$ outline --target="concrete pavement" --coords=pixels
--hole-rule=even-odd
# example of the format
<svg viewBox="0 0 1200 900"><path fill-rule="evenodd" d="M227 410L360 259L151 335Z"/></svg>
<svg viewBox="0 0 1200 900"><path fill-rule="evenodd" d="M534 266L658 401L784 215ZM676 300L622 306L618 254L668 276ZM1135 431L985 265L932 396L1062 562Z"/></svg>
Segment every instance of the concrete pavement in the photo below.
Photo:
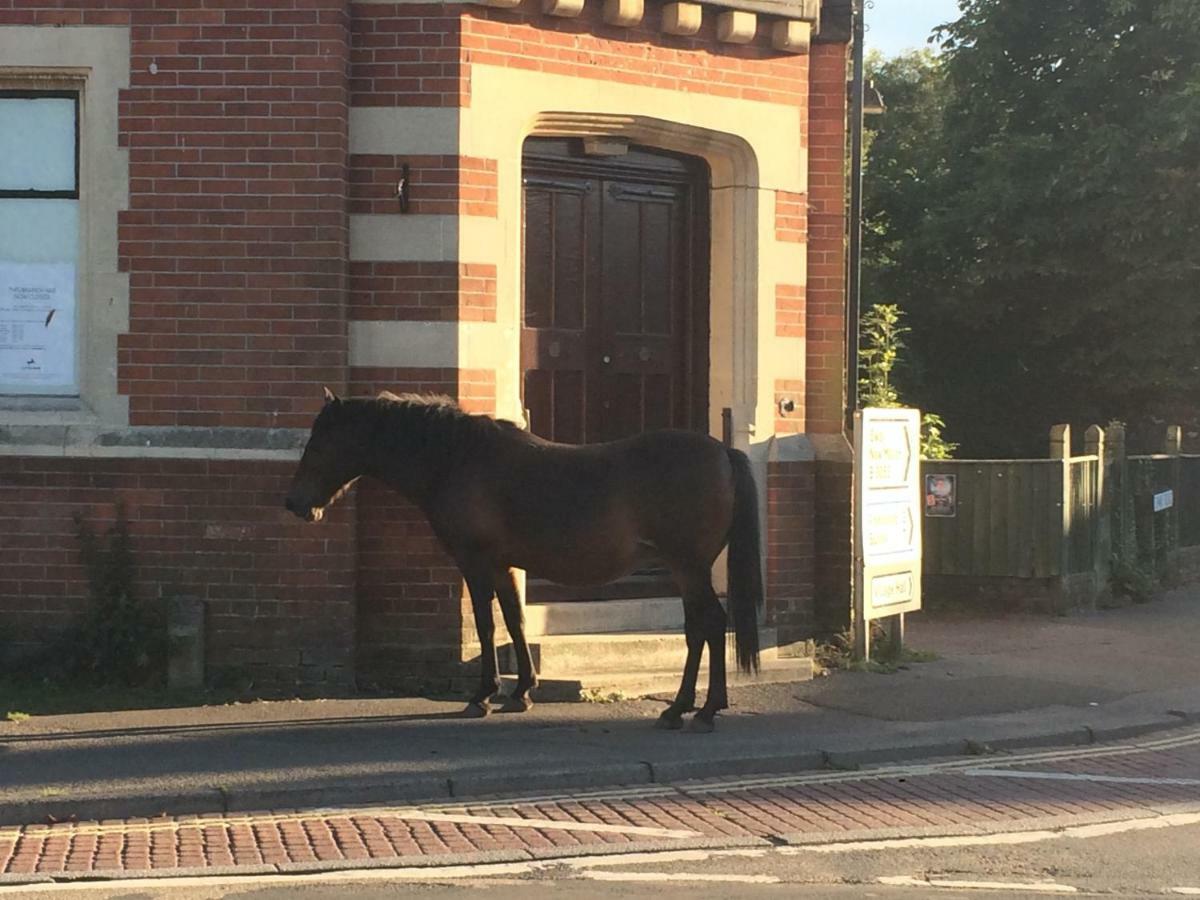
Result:
<svg viewBox="0 0 1200 900"><path fill-rule="evenodd" d="M660 698L604 703L540 704L525 715L495 715L485 721L458 719L461 704L418 699L303 701L52 717L0 724L0 823L17 824L76 816L83 819L359 804L671 781L762 772L783 772L1021 747L1089 742L1176 727L1200 716L1200 588L1190 587L1148 605L1072 617L950 618L923 613L909 618L909 645L940 656L891 675L840 673L808 683L738 688L714 735L656 731L651 724L664 705Z"/></svg>

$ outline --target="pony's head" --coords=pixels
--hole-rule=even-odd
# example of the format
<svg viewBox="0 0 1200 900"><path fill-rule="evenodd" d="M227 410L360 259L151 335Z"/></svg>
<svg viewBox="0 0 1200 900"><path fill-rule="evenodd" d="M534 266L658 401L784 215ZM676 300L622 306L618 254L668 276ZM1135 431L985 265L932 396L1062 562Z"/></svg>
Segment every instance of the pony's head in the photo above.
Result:
<svg viewBox="0 0 1200 900"><path fill-rule="evenodd" d="M315 420L309 438L285 501L285 509L310 522L320 521L326 508L343 495L364 472L367 449L362 416L355 416L351 403L344 402L325 387L325 405Z"/></svg>

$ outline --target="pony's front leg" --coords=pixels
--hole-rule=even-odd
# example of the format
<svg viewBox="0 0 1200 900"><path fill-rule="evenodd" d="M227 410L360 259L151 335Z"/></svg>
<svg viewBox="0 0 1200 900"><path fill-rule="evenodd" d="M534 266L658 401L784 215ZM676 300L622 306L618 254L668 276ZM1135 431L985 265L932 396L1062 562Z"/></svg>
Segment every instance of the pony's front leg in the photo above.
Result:
<svg viewBox="0 0 1200 900"><path fill-rule="evenodd" d="M515 651L518 674L518 679L515 690L502 707L501 712L524 712L532 707L533 701L528 695L529 690L537 686L538 682L525 632L525 621L519 593L511 569L504 568L496 573L496 595Z"/></svg>
<svg viewBox="0 0 1200 900"><path fill-rule="evenodd" d="M466 580L471 598L477 633L481 648L481 668L480 685L463 712L466 717L484 717L490 713L490 700L498 694L500 686L495 639L495 628L492 605L495 588L490 574L468 574Z"/></svg>

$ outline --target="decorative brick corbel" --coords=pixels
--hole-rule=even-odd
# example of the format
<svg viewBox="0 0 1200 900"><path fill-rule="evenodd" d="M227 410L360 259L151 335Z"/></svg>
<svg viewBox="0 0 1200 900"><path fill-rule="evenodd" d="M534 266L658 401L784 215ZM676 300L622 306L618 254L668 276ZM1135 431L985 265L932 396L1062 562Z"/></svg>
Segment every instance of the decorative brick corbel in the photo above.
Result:
<svg viewBox="0 0 1200 900"><path fill-rule="evenodd" d="M809 21L795 20L780 20L772 23L772 46L777 50L797 54L805 54L809 52L812 32L812 25Z"/></svg>
<svg viewBox="0 0 1200 900"><path fill-rule="evenodd" d="M668 34L689 36L698 33L702 24L703 16L702 7L699 3L683 2L674 2L663 5L661 25L662 31Z"/></svg>
<svg viewBox="0 0 1200 900"><path fill-rule="evenodd" d="M732 10L719 14L717 21L717 39L722 42L736 44L743 44L751 42L755 37L757 29L757 17L755 13L739 10Z"/></svg>
<svg viewBox="0 0 1200 900"><path fill-rule="evenodd" d="M584 0L542 0L542 10L545 14L570 18L580 15L584 7Z"/></svg>
<svg viewBox="0 0 1200 900"><path fill-rule="evenodd" d="M623 27L632 27L641 23L644 13L644 0L605 0L603 11L603 19L608 24Z"/></svg>

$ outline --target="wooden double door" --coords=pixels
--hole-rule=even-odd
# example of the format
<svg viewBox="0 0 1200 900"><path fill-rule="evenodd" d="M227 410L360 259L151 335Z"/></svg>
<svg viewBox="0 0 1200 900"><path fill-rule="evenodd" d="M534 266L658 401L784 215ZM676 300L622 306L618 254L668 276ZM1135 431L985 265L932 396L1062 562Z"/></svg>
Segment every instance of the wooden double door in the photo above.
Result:
<svg viewBox="0 0 1200 900"><path fill-rule="evenodd" d="M588 157L578 139L529 139L524 152L524 296L521 343L523 401L533 433L555 441L577 443L608 441L663 427L708 431L709 306L708 225L709 183L707 167L701 160L635 147L618 156ZM574 592L530 580L529 597L533 601L670 595L676 590L661 571L649 569L607 587Z"/></svg>
<svg viewBox="0 0 1200 900"><path fill-rule="evenodd" d="M524 301L521 344L524 401L533 433L553 440L572 443L607 441L658 428L707 429L708 344L707 169L699 160L635 148L618 157L587 157L579 140L528 140L524 156Z"/></svg>

